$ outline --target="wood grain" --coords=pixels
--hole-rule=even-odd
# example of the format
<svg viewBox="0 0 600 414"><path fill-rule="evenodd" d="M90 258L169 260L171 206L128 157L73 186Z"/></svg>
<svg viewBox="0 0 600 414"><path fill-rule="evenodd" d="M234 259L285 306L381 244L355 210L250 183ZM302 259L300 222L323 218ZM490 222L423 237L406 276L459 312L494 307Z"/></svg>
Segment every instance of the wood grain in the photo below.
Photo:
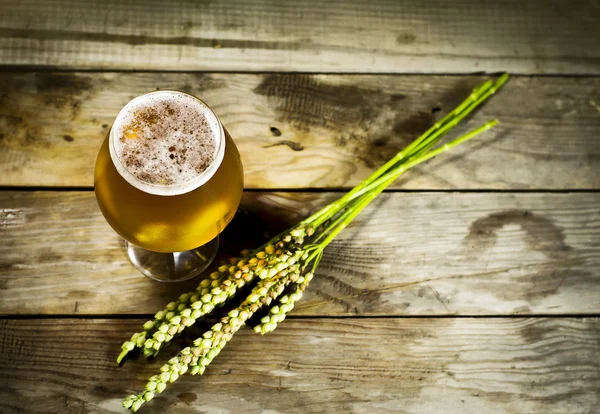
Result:
<svg viewBox="0 0 600 414"><path fill-rule="evenodd" d="M356 184L464 99L485 78L473 76L390 76L197 74L193 73L0 73L0 185L19 186L92 186L96 154L118 111L132 98L156 88L176 88L200 96L210 104L233 136L242 154L247 188L340 188ZM500 119L501 125L473 142L408 173L394 186L415 189L600 189L600 78L513 77L505 88L456 133L472 129L493 118Z"/></svg>
<svg viewBox="0 0 600 414"><path fill-rule="evenodd" d="M202 377L183 376L139 412L148 413L323 413L340 412L363 413L447 413L474 414L535 413L586 414L596 412L600 384L600 322L597 318L503 319L443 319L427 318L423 319L288 319L273 333L262 337L242 328ZM156 373L161 364L180 347L168 348L157 362L129 361L120 369L114 361L122 340L136 330L142 320L103 320L52 319L48 320L0 320L0 411L7 414L19 412L102 413L123 412L120 402L124 396L143 387L146 378Z"/></svg>
<svg viewBox="0 0 600 414"><path fill-rule="evenodd" d="M395 0L346 1L342 7L336 3L313 0L267 2L260 0L244 1L196 2L192 0L170 3L154 0L136 0L124 3L114 0L101 3L75 0L44 1L28 0L4 0L0 23L0 60L3 65L29 65L67 68L183 70L343 72L432 73L457 73L505 70L516 73L539 74L600 74L600 51L597 44L600 34L600 14L595 0L554 1L532 0L525 2L517 0L491 1L471 0L443 1Z"/></svg>
<svg viewBox="0 0 600 414"><path fill-rule="evenodd" d="M597 314L600 310L600 193L543 194L465 193L388 193L367 210L329 246L316 276L304 298L294 312L299 315L466 315L529 314ZM0 314L152 314L175 297L197 285L198 281L173 285L156 283L140 275L128 261L121 241L100 215L92 192L0 192ZM337 195L332 193L252 193L245 194L246 213L236 218L223 238L224 248L236 251L261 244L264 232L277 233Z"/></svg>

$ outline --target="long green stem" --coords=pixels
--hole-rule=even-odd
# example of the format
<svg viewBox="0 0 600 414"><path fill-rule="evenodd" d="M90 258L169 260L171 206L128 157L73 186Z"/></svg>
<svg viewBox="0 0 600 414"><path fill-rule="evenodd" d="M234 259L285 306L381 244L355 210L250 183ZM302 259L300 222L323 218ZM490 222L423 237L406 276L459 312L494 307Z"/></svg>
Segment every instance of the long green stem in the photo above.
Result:
<svg viewBox="0 0 600 414"><path fill-rule="evenodd" d="M485 82L492 85L488 88L482 89L482 94L472 100L468 99L456 108L452 113L453 117L429 137L425 140L424 140L415 148L414 153L418 153L422 149L427 146L431 146L441 139L446 134L499 89L504 84L508 78L508 75L504 74L495 82L491 83L491 81Z"/></svg>
<svg viewBox="0 0 600 414"><path fill-rule="evenodd" d="M364 195L362 199L351 209L346 213L344 218L327 236L319 245L323 249L355 218L381 191L383 191L382 187L381 190L372 191Z"/></svg>
<svg viewBox="0 0 600 414"><path fill-rule="evenodd" d="M508 79L508 74L504 74L494 82L490 80L479 86L474 89L471 95L456 108L393 158L362 183L366 187L381 175L390 170L395 170L396 164L400 161L420 153L425 153L428 149L432 147L452 129L500 88ZM376 174L383 170L379 175Z"/></svg>
<svg viewBox="0 0 600 414"><path fill-rule="evenodd" d="M347 205L349 201L356 198L355 194L365 188L384 174L396 169L396 164L403 159L409 158L415 154L432 147L454 127L500 88L508 79L508 74L505 73L494 82L490 80L475 88L469 97L441 120L436 123L428 130L373 173L366 179L347 193L346 195L330 204L300 223L300 225L309 225L317 226L326 221Z"/></svg>
<svg viewBox="0 0 600 414"><path fill-rule="evenodd" d="M313 240L315 243L322 239L334 228L342 221L344 220L346 216L350 214L352 209L347 204L346 209L343 213L342 213L333 221L327 225L327 226L316 239Z"/></svg>
<svg viewBox="0 0 600 414"><path fill-rule="evenodd" d="M433 140L437 137L441 138L442 136L440 132L448 123L452 121L474 102L478 101L480 97L492 87L493 81L489 80L475 88L469 96L460 105L431 127L424 133L392 158L370 176L362 182L367 185L386 172L391 168L399 161L403 159L426 141L430 141L433 136ZM465 116L469 113L467 112Z"/></svg>
<svg viewBox="0 0 600 414"><path fill-rule="evenodd" d="M350 201L367 193L374 190L377 187L391 180L392 182L409 169L430 159L442 153L447 151L456 146L492 128L498 124L498 120L494 120L488 122L480 127L436 149L412 159L407 159L409 161L376 180L369 185L354 194Z"/></svg>
<svg viewBox="0 0 600 414"><path fill-rule="evenodd" d="M354 194L355 198L361 197L356 204L351 207L335 222L336 226L327 234L327 237L317 245L323 249L376 197L402 174L407 170L452 148L464 142L497 125L499 121L495 120L489 122L478 128L452 141L445 145L415 159L411 160L389 173L376 180L360 191Z"/></svg>

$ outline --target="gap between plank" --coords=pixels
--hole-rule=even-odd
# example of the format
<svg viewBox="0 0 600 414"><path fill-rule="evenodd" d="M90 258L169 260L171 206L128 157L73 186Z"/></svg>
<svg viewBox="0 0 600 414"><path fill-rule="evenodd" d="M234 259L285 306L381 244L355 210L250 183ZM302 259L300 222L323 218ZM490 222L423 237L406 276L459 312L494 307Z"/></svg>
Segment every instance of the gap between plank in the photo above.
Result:
<svg viewBox="0 0 600 414"><path fill-rule="evenodd" d="M498 193L547 194L589 193L596 193L600 192L600 188L578 188L556 189L410 189L395 188L391 189L386 189L384 193ZM0 192L5 191L12 191L33 192L37 191L58 192L74 192L78 191L85 192L90 192L94 190L94 187L86 186L0 186ZM276 192L299 193L344 193L349 191L352 187L344 188L309 188L246 188L243 192Z"/></svg>
<svg viewBox="0 0 600 414"><path fill-rule="evenodd" d="M516 319L539 318L551 319L564 318L596 318L600 317L599 313L587 314L541 314L515 314L511 315L503 314L495 315L491 314L481 315L472 315L468 314L454 315L368 315L289 315L285 318L298 320L307 319L381 319L463 319L467 318L476 319ZM155 314L90 314L84 315L62 314L46 314L10 315L0 315L0 320L23 320L46 319L107 319L122 320L145 319L152 319ZM218 318L207 318L208 321L215 320Z"/></svg>
<svg viewBox="0 0 600 414"><path fill-rule="evenodd" d="M32 72L83 73L135 73L139 74L148 73L192 73L215 74L248 75L263 75L278 74L301 75L324 75L363 76L440 76L454 77L475 76L497 76L503 73L503 71L493 71L487 72L483 71L463 72L365 72L297 71L254 71L232 70L189 70L167 69L142 69L98 68L67 68L58 66L46 65L0 65L0 72ZM516 72L510 72L511 77L525 77L530 78L534 77L547 78L600 78L600 74L578 73L541 73L537 74Z"/></svg>

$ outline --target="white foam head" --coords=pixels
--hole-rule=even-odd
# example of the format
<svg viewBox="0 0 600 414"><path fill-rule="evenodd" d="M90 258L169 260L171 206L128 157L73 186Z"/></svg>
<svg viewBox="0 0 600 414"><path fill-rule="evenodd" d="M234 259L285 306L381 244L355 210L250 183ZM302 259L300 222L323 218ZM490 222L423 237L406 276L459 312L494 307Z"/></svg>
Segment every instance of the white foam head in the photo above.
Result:
<svg viewBox="0 0 600 414"><path fill-rule="evenodd" d="M114 165L123 178L133 186L145 192L162 196L183 194L195 189L209 180L219 167L223 158L225 147L224 131L217 117L204 102L186 93L168 90L163 90L142 95L129 102L119 113L110 132L109 142L110 154Z"/></svg>

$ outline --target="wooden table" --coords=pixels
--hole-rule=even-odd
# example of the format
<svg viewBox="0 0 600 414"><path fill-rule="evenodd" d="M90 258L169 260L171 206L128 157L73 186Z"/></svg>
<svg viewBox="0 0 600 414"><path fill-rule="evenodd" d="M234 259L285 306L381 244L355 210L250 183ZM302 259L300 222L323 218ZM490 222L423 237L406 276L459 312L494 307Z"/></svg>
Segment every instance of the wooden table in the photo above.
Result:
<svg viewBox="0 0 600 414"><path fill-rule="evenodd" d="M189 336L154 362L137 360L118 367L114 361L122 342L165 303L198 282L164 286L141 276L129 263L121 241L100 215L92 192L94 157L118 110L133 97L157 88L176 88L202 97L215 109L241 149L246 173L245 215L231 232L260 239L265 229L280 228L308 214L360 180L464 98L488 74L506 70L514 74L504 90L467 122L462 131L497 117L502 123L496 130L404 176L330 246L308 293L293 313L274 333L262 337L245 328L201 377L185 376L145 407L143 412L208 413L597 413L600 408L600 66L600 6L596 0L559 1L389 0L330 2L307 0L268 3L259 0L215 2L140 0L116 2L4 0L0 7L0 301L0 413L121 413L121 398L143 387L144 382Z"/></svg>

